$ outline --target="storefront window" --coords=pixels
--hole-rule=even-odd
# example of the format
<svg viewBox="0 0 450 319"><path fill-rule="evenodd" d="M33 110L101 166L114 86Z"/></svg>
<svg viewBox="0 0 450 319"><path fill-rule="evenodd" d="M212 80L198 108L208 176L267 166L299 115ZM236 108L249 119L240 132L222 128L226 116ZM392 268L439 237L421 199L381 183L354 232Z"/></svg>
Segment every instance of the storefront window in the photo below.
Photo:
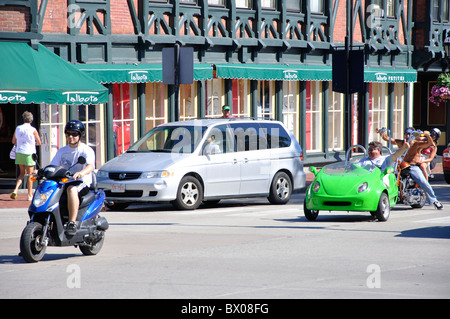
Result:
<svg viewBox="0 0 450 319"><path fill-rule="evenodd" d="M311 0L310 4L311 8L311 12L314 13L324 13L325 8L323 0Z"/></svg>
<svg viewBox="0 0 450 319"><path fill-rule="evenodd" d="M197 114L196 110L197 92L196 93L197 88L196 81L192 84L186 84L180 85L180 120L187 120L191 118L196 118Z"/></svg>
<svg viewBox="0 0 450 319"><path fill-rule="evenodd" d="M276 9L276 1L274 0L261 0L261 7L263 8L272 9Z"/></svg>
<svg viewBox="0 0 450 319"><path fill-rule="evenodd" d="M114 148L115 157L116 156L124 153L135 140L136 135L135 131L136 127L135 93L136 85L126 83L121 84L113 84L113 127L115 143Z"/></svg>
<svg viewBox="0 0 450 319"><path fill-rule="evenodd" d="M404 83L394 83L394 94L393 117L393 121L392 136L398 138L403 136L404 128L404 91Z"/></svg>
<svg viewBox="0 0 450 319"><path fill-rule="evenodd" d="M232 107L232 115L236 117L250 117L250 80L242 80L232 79L232 94L233 98Z"/></svg>
<svg viewBox="0 0 450 319"><path fill-rule="evenodd" d="M343 102L344 95L333 91L328 89L329 94L328 101L328 150L343 150L343 129L342 131L343 123L343 110L344 100ZM331 81L329 87L332 88Z"/></svg>
<svg viewBox="0 0 450 319"><path fill-rule="evenodd" d="M321 82L313 81L309 82L308 80L306 88L307 93L306 94L306 151L321 151L322 129L322 114L321 107L322 103L321 94Z"/></svg>
<svg viewBox="0 0 450 319"><path fill-rule="evenodd" d="M225 6L225 0L208 0L208 5L215 6Z"/></svg>
<svg viewBox="0 0 450 319"><path fill-rule="evenodd" d="M294 135L299 140L298 125L298 111L299 113L298 106L299 106L298 101L298 83L300 82L294 81L283 81L283 107L282 111L283 115L283 122L287 127Z"/></svg>
<svg viewBox="0 0 450 319"><path fill-rule="evenodd" d="M430 126L442 126L446 125L447 113L447 99L442 102L438 104L433 103L428 100L429 96L428 95L427 102L427 125ZM429 82L428 83L428 92L431 92L431 88L438 82L431 81ZM443 138L440 138L440 142L445 141Z"/></svg>
<svg viewBox="0 0 450 319"><path fill-rule="evenodd" d="M145 94L145 111L146 115L145 120L145 128L146 132L150 131L150 130L159 125L167 122L167 115L168 103L166 91L166 86L159 82L155 83L146 83Z"/></svg>
<svg viewBox="0 0 450 319"><path fill-rule="evenodd" d="M105 140L104 136L103 115L103 104L98 104L92 105L81 105L77 107L78 113L78 119L84 123L86 127L85 137L81 140L93 149L95 153L96 160L95 167L98 168L105 162L104 155L105 153L104 146L105 144L101 141Z"/></svg>
<svg viewBox="0 0 450 319"><path fill-rule="evenodd" d="M249 0L236 0L236 8L251 8L251 3L253 3Z"/></svg>
<svg viewBox="0 0 450 319"><path fill-rule="evenodd" d="M376 129L384 127L387 127L387 83L371 83L370 86L369 111L369 141L378 141L383 142L383 141L378 133L376 133Z"/></svg>
<svg viewBox="0 0 450 319"><path fill-rule="evenodd" d="M258 81L258 93L257 110L258 118L265 119L275 119L274 112L275 97L274 94L274 81Z"/></svg>
<svg viewBox="0 0 450 319"><path fill-rule="evenodd" d="M41 104L40 109L40 116L41 120L39 133L42 143L40 148L41 152L40 157L40 165L44 167L50 164L51 160L55 155L58 150L66 144L64 129L66 122L66 105L48 104Z"/></svg>
<svg viewBox="0 0 450 319"><path fill-rule="evenodd" d="M206 81L206 104L205 102L206 110L205 115L208 117L221 117L222 115L221 109L225 102L225 97L223 83L224 83L223 79L214 79Z"/></svg>
<svg viewBox="0 0 450 319"><path fill-rule="evenodd" d="M286 0L286 4L287 10L291 11L300 12L301 10L301 0Z"/></svg>

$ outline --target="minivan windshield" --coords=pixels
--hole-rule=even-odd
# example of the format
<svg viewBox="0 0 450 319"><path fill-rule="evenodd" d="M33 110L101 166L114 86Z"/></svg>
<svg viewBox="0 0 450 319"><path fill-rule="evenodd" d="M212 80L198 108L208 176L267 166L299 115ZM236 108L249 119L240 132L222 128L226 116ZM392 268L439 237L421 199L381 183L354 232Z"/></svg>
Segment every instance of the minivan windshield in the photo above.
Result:
<svg viewBox="0 0 450 319"><path fill-rule="evenodd" d="M129 148L127 152L162 152L185 153L191 153L196 149L204 134L206 127L200 126L161 126L153 129L145 135Z"/></svg>

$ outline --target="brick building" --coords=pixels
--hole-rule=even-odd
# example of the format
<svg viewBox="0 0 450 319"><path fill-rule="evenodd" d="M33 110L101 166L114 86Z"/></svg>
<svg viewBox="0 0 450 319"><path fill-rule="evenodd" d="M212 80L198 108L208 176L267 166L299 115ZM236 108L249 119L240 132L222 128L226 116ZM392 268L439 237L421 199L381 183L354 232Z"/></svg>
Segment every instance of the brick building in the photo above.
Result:
<svg viewBox="0 0 450 319"><path fill-rule="evenodd" d="M0 41L10 48L25 42L33 52L48 50L68 64L73 75L77 72L107 89L107 98L100 103L82 104L83 100L62 103L46 100L16 103L0 102L0 149L1 177L14 177L14 166L8 158L12 134L24 110L32 111L43 141L40 154L42 164L48 163L56 150L65 144L63 129L68 119L80 119L88 126L86 142L95 149L98 167L126 150L131 143L158 124L179 119L220 116L223 103L231 106L233 115L240 117L268 117L283 121L298 139L304 151L304 164L329 162L343 158L347 144L367 144L370 140L379 139L376 128L387 127L399 138L405 128L413 125L420 128L439 127L443 132L442 145L447 141L448 119L447 105L437 106L428 102L429 89L439 74L448 68L448 57L445 51L444 40L449 23L449 0L366 0L259 0L97 0L0 0ZM347 102L344 94L332 91L332 53L343 49L346 34L351 38L354 50L364 51L364 78L361 91L351 95ZM193 49L194 63L193 84L180 84L178 106L175 98L176 86L162 83L162 50L176 45ZM10 83L9 75L2 72L0 83ZM101 95L100 89L92 84L88 89ZM5 88L0 85L0 94L6 98ZM70 77L61 70L61 79Z"/></svg>

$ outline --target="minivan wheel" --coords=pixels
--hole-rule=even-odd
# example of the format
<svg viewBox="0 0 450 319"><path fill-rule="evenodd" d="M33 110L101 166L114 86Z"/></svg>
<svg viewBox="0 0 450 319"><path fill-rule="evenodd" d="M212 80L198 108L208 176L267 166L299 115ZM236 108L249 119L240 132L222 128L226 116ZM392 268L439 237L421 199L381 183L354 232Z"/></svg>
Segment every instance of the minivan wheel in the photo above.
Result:
<svg viewBox="0 0 450 319"><path fill-rule="evenodd" d="M192 210L198 208L202 201L203 197L203 189L201 184L195 177L191 176L185 176L181 181L177 193L177 198L172 203L175 208L183 210Z"/></svg>
<svg viewBox="0 0 450 319"><path fill-rule="evenodd" d="M292 192L292 185L290 177L286 173L282 172L278 172L275 176L273 180L271 185L268 199L270 203L275 204L286 204L290 200Z"/></svg>

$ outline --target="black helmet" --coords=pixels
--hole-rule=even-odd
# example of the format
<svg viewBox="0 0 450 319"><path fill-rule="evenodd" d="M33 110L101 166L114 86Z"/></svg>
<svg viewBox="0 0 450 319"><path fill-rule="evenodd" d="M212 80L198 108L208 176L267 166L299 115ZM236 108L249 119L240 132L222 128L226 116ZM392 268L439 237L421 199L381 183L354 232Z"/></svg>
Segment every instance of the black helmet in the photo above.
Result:
<svg viewBox="0 0 450 319"><path fill-rule="evenodd" d="M81 137L85 135L85 126L81 121L77 120L70 120L66 125L64 131L66 134L68 130L69 131L75 131L79 133Z"/></svg>
<svg viewBox="0 0 450 319"><path fill-rule="evenodd" d="M405 129L404 134L404 135L408 134L410 135L416 130L412 127L409 127Z"/></svg>
<svg viewBox="0 0 450 319"><path fill-rule="evenodd" d="M437 128L433 128L430 133L430 134L432 137L433 138L436 140L438 140L441 135L441 131Z"/></svg>

